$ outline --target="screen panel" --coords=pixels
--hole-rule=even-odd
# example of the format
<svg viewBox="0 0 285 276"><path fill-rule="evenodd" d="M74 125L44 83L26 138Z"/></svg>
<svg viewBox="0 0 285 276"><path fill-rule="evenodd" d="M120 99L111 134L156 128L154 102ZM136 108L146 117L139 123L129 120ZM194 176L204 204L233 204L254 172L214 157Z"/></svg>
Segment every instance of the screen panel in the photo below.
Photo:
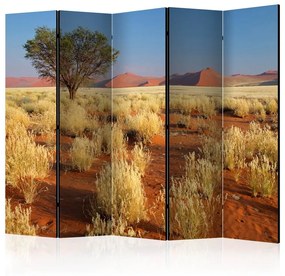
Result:
<svg viewBox="0 0 285 276"><path fill-rule="evenodd" d="M6 233L13 234L36 235L50 237L56 237L56 204L55 200L56 192L55 167L55 130L56 126L55 85L56 39L55 33L56 23L56 11L42 12L15 14L6 15L6 182ZM45 49L49 51L48 61Z"/></svg>
<svg viewBox="0 0 285 276"><path fill-rule="evenodd" d="M278 41L279 7L276 5L270 6L228 11L224 12L224 137L224 237L260 241L279 242L279 183L278 179L279 165L279 149L278 145L279 127L279 113L278 109L279 103Z"/></svg>
<svg viewBox="0 0 285 276"><path fill-rule="evenodd" d="M60 191L60 237L104 235L110 235L112 226L111 199L111 86L107 84L111 78L111 68L112 58L116 55L112 53L111 38L111 15L107 14L60 11L60 18L60 102L60 175L59 179Z"/></svg>
<svg viewBox="0 0 285 276"><path fill-rule="evenodd" d="M170 217L169 226L170 239L186 239L222 237L222 108L222 11L216 11L170 8L169 15L169 81L170 85L169 92L169 190Z"/></svg>
<svg viewBox="0 0 285 276"><path fill-rule="evenodd" d="M112 90L113 100L112 112L113 116L112 136L113 150L112 164L113 168L113 191L112 195L113 203L113 235L119 235L160 239L165 239L165 133L165 27L165 9L148 10L124 13L113 15L113 47L120 52L113 68L113 86Z"/></svg>

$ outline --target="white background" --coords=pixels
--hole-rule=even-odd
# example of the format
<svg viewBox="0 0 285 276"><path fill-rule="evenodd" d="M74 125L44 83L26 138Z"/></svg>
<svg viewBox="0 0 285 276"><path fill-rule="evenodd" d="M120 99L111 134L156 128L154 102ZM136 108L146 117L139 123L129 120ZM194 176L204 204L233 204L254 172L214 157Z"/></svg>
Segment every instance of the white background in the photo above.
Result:
<svg viewBox="0 0 285 276"><path fill-rule="evenodd" d="M58 239L4 235L4 224L5 156L5 92L5 13L53 10L68 10L111 13L162 7L178 7L222 10L276 4L281 3L281 26L284 26L285 8L280 1L258 0L237 1L221 0L201 0L197 1L169 0L112 0L104 0L100 1L92 0L5 0L1 2L0 33L0 124L0 213L0 273L8 275L159 275L270 275L285 275L285 218L284 213L285 199L283 195L285 190L283 186L284 180L283 168L284 160L284 139L282 133L284 129L285 120L283 111L285 98L283 93L285 68L282 50L285 49L283 31L281 27L281 136L281 241L281 245L223 239L166 242L118 237L102 237L88 238Z"/></svg>

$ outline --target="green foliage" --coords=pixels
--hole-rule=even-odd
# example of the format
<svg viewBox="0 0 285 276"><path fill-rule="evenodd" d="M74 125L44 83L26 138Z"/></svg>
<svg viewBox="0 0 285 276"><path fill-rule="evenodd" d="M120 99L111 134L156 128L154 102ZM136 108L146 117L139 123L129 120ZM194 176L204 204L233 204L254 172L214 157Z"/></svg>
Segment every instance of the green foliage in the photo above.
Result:
<svg viewBox="0 0 285 276"><path fill-rule="evenodd" d="M103 34L97 31L93 32L82 27L79 27L70 32L62 33L60 40L60 80L63 85L67 87L69 91L70 99L74 99L76 92L82 83L93 77L104 75L118 56L119 52L111 47L108 42L108 38ZM56 31L45 27L40 27L36 29L34 38L27 41L23 47L26 51L25 57L31 60L33 65L38 72L40 77L49 79L55 82L56 76Z"/></svg>

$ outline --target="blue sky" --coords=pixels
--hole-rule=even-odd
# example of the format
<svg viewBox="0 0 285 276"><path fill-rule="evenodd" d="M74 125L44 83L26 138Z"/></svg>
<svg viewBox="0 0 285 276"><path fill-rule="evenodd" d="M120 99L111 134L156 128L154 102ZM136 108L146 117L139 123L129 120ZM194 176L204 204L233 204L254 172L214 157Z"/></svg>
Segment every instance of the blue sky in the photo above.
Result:
<svg viewBox="0 0 285 276"><path fill-rule="evenodd" d="M270 69L277 69L277 6L229 11L224 13L224 58L225 62L224 73L228 75L240 73L245 74L257 74ZM117 14L113 15L113 28L114 40L113 46L121 52L114 67L114 75L126 72L132 72L140 75L163 76L165 71L165 9L158 9ZM177 73L195 72L207 67L211 67L221 73L222 63L221 41L222 23L221 12L215 11L170 8L170 74ZM25 52L23 46L26 41L33 38L35 27L46 26L50 28L55 28L55 11L42 12L6 15L6 76L38 76L30 61L24 58ZM63 31L70 31L79 26L102 32L110 39L111 31L111 15L76 12L61 12L61 27Z"/></svg>
<svg viewBox="0 0 285 276"><path fill-rule="evenodd" d="M181 74L188 72L195 72L205 68L210 67L219 72L222 73L222 44L221 40L222 34L222 12L218 11L172 8L174 9L170 9L170 74L178 73Z"/></svg>
<svg viewBox="0 0 285 276"><path fill-rule="evenodd" d="M165 30L165 9L156 9L147 11L116 14L113 16L114 24L114 47L120 51L119 57L114 67L114 75L126 72L131 72L142 75L150 75L163 76L164 72L165 50L164 52L165 40L164 34ZM50 28L56 28L55 12L39 12L35 13L15 14L7 15L6 28L6 76L37 76L37 73L32 66L30 61L24 58L25 52L23 46L27 40L33 38L35 28L42 26L46 26ZM105 14L61 11L61 31L68 32L80 26L87 28L94 31L96 30L103 33L110 39L112 30L111 25L111 15Z"/></svg>
<svg viewBox="0 0 285 276"><path fill-rule="evenodd" d="M55 11L48 12L36 12L32 13L12 14L6 15L6 76L20 77L21 76L37 76L37 72L32 66L30 61L24 58L25 54L23 46L28 39L32 39L34 35L34 31L36 27L42 26L46 26L50 28L55 29L56 22Z"/></svg>
<svg viewBox="0 0 285 276"><path fill-rule="evenodd" d="M224 71L225 75L240 74L258 74L271 69L276 70L277 68L277 42L278 44L277 27L278 20L277 13L277 6L268 6L265 7L228 11L224 13L224 39L225 37L224 46Z"/></svg>
<svg viewBox="0 0 285 276"><path fill-rule="evenodd" d="M28 39L32 39L34 37L35 29L40 26L45 26L52 29L56 29L56 15L54 10L50 12L41 12L17 14L11 14L6 16L6 76L20 77L21 76L38 76L37 72L32 66L31 61L24 58L25 52L23 46ZM62 32L68 32L80 26L87 28L93 31L96 30L105 34L110 41L111 37L111 15L106 14L74 12L61 11L61 28Z"/></svg>
<svg viewBox="0 0 285 276"><path fill-rule="evenodd" d="M80 26L90 30L93 31L98 31L104 34L110 41L111 37L111 15L109 14L97 13L79 12L61 11L60 14L60 24L61 30L64 34L64 32L69 32L75 29Z"/></svg>
<svg viewBox="0 0 285 276"><path fill-rule="evenodd" d="M132 12L117 14L113 15L113 31L114 37L113 46L120 51L120 54L117 61L114 66L114 75L126 72L131 72L139 75L150 76L165 76L165 8L158 9Z"/></svg>

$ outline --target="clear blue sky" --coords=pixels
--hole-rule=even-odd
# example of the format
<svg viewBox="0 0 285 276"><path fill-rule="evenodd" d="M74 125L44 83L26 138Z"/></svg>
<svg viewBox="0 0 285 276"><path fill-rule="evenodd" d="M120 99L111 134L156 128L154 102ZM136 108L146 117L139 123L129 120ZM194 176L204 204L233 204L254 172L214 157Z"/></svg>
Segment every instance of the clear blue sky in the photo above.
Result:
<svg viewBox="0 0 285 276"><path fill-rule="evenodd" d="M37 72L32 66L31 61L24 58L25 52L23 46L28 39L32 39L34 36L36 27L45 26L52 29L56 29L56 16L55 11L51 12L39 12L7 15L6 20L6 76L12 76L16 77L25 76L38 76ZM92 13L73 12L61 11L61 28L62 32L68 32L80 26L87 28L93 31L98 31L104 33L111 42L111 15L106 14Z"/></svg>
<svg viewBox="0 0 285 276"><path fill-rule="evenodd" d="M222 69L222 44L221 40L222 34L222 12L218 11L172 8L170 11L170 74L178 73L181 74L188 72L195 72L207 67L210 67L221 73Z"/></svg>
<svg viewBox="0 0 285 276"><path fill-rule="evenodd" d="M49 12L39 12L16 14L12 14L6 15L6 76L20 77L21 76L37 76L37 72L32 66L30 61L24 58L25 52L23 46L28 39L32 39L34 35L34 29L40 26L45 26L50 28L55 29L56 23L55 11L51 11Z"/></svg>
<svg viewBox="0 0 285 276"><path fill-rule="evenodd" d="M60 16L60 24L61 30L64 34L64 32L69 32L79 27L79 26L83 27L92 31L98 31L102 33L110 40L111 38L111 15L109 14L97 13L79 12L61 11Z"/></svg>
<svg viewBox="0 0 285 276"><path fill-rule="evenodd" d="M269 6L267 7L254 8L231 11L224 12L224 33L225 37L224 48L224 71L225 75L240 74L258 74L271 69L277 70L277 30L278 32L277 25L278 21L277 12L277 6Z"/></svg>
<svg viewBox="0 0 285 276"><path fill-rule="evenodd" d="M139 75L150 76L165 76L165 8L158 9L132 12L117 14L113 15L113 31L114 39L113 46L120 51L120 54L117 61L114 66L114 75L126 72L131 72Z"/></svg>

